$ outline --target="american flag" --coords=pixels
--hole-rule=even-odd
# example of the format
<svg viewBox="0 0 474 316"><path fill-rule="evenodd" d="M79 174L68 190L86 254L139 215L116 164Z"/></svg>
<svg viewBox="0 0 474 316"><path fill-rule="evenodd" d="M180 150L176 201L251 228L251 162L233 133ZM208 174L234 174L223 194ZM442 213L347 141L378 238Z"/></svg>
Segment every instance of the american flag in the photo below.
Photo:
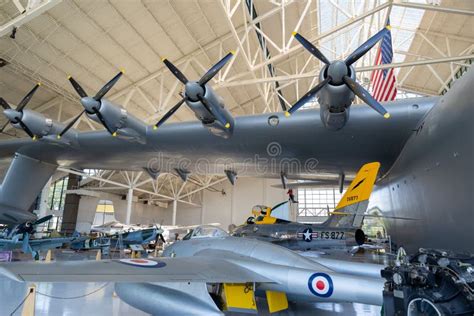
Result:
<svg viewBox="0 0 474 316"><path fill-rule="evenodd" d="M390 69L376 70L372 72L371 81L373 85L372 88L372 94L375 99L380 102L385 101L390 101L395 99L397 93L396 84L396 79L394 73L394 68ZM389 30L383 38L377 54L375 65L388 64L392 63L393 55L392 42L391 31Z"/></svg>

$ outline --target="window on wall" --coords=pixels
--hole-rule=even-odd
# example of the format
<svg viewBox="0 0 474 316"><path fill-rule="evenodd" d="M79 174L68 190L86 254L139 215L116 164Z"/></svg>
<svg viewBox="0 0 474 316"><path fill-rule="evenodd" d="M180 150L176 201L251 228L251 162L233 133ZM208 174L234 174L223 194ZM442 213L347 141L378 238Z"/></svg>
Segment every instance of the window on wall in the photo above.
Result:
<svg viewBox="0 0 474 316"><path fill-rule="evenodd" d="M102 225L109 222L115 221L114 213L114 209L113 202L108 200L100 200L96 208L96 212L94 220L93 225Z"/></svg>
<svg viewBox="0 0 474 316"><path fill-rule="evenodd" d="M299 188L297 192L298 196L298 217L325 217L329 215L327 211L332 212L341 198L344 192L341 194L338 189L334 188L327 189L313 188Z"/></svg>
<svg viewBox="0 0 474 316"><path fill-rule="evenodd" d="M49 200L49 207L51 210L58 211L63 211L64 209L64 204L68 181L69 178L67 176L58 180L52 185L50 189Z"/></svg>

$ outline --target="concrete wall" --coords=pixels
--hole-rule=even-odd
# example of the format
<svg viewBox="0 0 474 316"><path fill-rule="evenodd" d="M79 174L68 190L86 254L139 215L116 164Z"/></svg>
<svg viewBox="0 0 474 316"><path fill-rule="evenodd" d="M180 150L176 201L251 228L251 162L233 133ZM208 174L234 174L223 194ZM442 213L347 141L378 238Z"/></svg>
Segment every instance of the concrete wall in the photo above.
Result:
<svg viewBox="0 0 474 316"><path fill-rule="evenodd" d="M233 187L227 180L213 187L219 192L205 190L201 192L202 208L178 202L177 209L177 225L191 225L211 223L220 223L223 229L227 229L230 224L240 225L250 216L252 207L257 204L272 206L287 199L286 191L280 188L274 188L270 186L281 182L276 179L250 178L239 178ZM115 213L115 218L119 221L125 223L127 205L126 200L122 200L120 196L104 193L97 197L82 196L79 206L78 224L76 228L80 231L88 231L94 219L96 207L100 199L106 199L113 202ZM169 204L166 209L137 202L133 202L132 207L131 223L138 224L159 223L163 221L163 225L172 225L173 202ZM225 195L221 194L223 189Z"/></svg>

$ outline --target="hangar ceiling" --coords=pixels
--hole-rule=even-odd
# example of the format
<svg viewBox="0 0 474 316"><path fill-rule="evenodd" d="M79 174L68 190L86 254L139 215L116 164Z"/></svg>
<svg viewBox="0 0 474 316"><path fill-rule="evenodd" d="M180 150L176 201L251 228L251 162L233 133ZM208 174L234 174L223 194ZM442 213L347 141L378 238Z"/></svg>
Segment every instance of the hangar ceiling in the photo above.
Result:
<svg viewBox="0 0 474 316"><path fill-rule="evenodd" d="M161 58L167 57L190 78L198 78L213 64L230 51L236 51L235 57L214 80L213 84L235 116L278 111L291 105L315 83L321 64L292 39L291 32L298 31L322 49L323 53L332 59L344 57L384 26L390 13L394 51L394 64L401 98L407 95L438 95L445 89L461 67L469 65L473 57L474 2L449 0L404 1L398 0L359 1L319 0L294 1L290 0L225 0L213 1L185 0L171 1L165 0L71 1L47 0L25 1L1 0L0 5L0 51L1 65L0 96L15 105L36 82L44 84L28 106L54 119L65 123L82 110L79 100L66 78L71 74L90 93L95 92L122 68L126 73L109 94L109 98L148 123L154 123L177 102L182 86L162 63ZM161 175L157 181L151 181L146 174L95 171L94 177L108 177L109 181L123 183L125 187L116 186L117 192L123 192L135 181L136 193L142 196L162 194L162 199L177 197L224 180L223 175L205 177L197 176L181 188L177 176ZM361 83L369 85L376 52L375 48L355 65ZM169 121L182 121L195 119L191 111L183 106ZM82 130L94 130L102 127L83 116L74 127ZM7 126L6 132L14 136L23 136L22 132ZM9 36L15 25L17 29L14 39ZM104 186L104 182L89 182L94 186ZM161 181L174 183L160 186ZM24 14L17 4L26 8ZM6 122L2 115L0 125ZM137 189L136 184L140 184L141 192ZM3 134L1 138L13 137Z"/></svg>

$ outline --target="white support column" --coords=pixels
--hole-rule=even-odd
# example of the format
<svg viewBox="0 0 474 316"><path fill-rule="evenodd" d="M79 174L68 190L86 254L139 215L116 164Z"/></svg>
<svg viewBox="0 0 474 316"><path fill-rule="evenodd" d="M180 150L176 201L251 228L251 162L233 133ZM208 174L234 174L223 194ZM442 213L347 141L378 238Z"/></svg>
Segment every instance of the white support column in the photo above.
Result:
<svg viewBox="0 0 474 316"><path fill-rule="evenodd" d="M126 224L129 225L130 223L132 209L133 195L133 188L130 187L128 190L127 198L127 202L126 219Z"/></svg>
<svg viewBox="0 0 474 316"><path fill-rule="evenodd" d="M176 224L177 208L177 199L174 199L173 202L173 208L172 221L172 225L175 226Z"/></svg>
<svg viewBox="0 0 474 316"><path fill-rule="evenodd" d="M49 205L48 207L50 189L51 185L51 179L52 181L51 177L46 184L41 192L40 199L39 207L38 217L42 217L46 216L49 210Z"/></svg>

